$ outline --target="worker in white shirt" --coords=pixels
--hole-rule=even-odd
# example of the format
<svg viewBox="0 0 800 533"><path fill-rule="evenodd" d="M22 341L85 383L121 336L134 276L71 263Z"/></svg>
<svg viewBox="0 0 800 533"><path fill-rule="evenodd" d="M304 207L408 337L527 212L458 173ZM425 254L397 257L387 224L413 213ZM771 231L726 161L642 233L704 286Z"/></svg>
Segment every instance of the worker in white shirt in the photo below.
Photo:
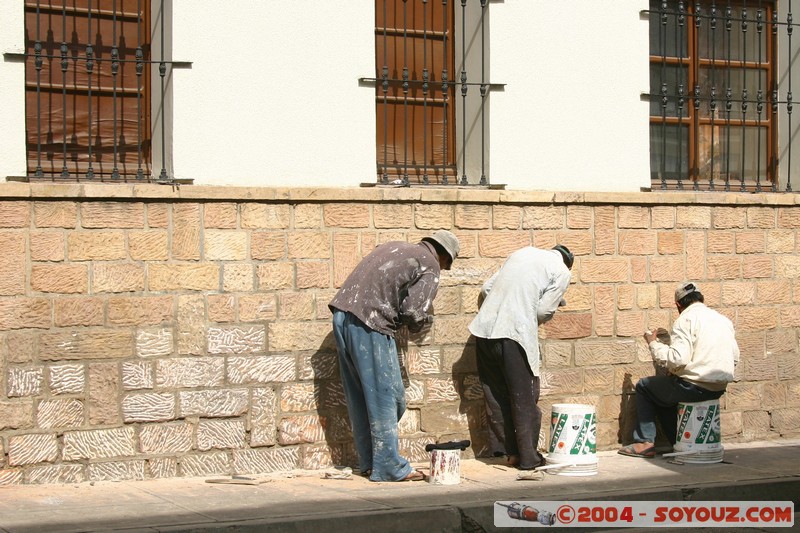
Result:
<svg viewBox="0 0 800 533"><path fill-rule="evenodd" d="M705 305L703 295L694 283L688 282L680 285L675 292L675 303L680 314L673 326L668 345L658 340L654 331L647 331L644 336L656 364L666 368L668 375L657 375L640 379L636 386L637 423L633 433L633 443L619 449L620 454L635 457L650 458L655 457L656 420L660 421L663 430L672 445L676 444L677 408L679 402L699 402L717 399L724 394L727 384L734 380L734 371L740 355L732 322L725 316Z"/></svg>
<svg viewBox="0 0 800 533"><path fill-rule="evenodd" d="M565 305L564 294L569 286L574 256L564 245L558 245L550 250L527 246L511 254L499 270L485 282L482 288L483 301L477 315L468 327L476 339L477 366L485 398L490 429L496 440L494 455L508 455L508 464L528 471L545 463L537 448L541 424L541 412L537 404L540 392L538 326L552 318L559 306Z"/></svg>

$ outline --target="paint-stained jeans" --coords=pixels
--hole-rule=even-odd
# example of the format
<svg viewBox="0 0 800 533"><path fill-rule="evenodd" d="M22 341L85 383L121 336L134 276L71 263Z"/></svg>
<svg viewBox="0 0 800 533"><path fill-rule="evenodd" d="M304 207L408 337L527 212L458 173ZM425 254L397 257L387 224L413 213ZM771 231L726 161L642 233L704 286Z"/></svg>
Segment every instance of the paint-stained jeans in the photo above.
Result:
<svg viewBox="0 0 800 533"><path fill-rule="evenodd" d="M333 315L333 330L338 350L341 375L356 448L359 458L359 466L362 471L371 470L370 481L396 481L404 479L412 470L408 460L398 454L398 422L406 409L405 394L395 341L392 337L370 329L352 314L336 310Z"/></svg>
<svg viewBox="0 0 800 533"><path fill-rule="evenodd" d="M655 443L657 430L656 419L660 422L665 435L672 445L676 444L677 432L677 407L679 402L700 402L720 398L725 391L711 391L707 390L674 376L657 375L643 378L639 380L636 386L637 425L633 433L633 441Z"/></svg>
<svg viewBox="0 0 800 533"><path fill-rule="evenodd" d="M477 367L484 393L490 430L504 447L507 454L520 457L519 469L532 469L545 461L537 449L541 424L541 412L537 404L540 393L540 381L538 376L533 376L528 364L524 349L516 342L510 339L487 339L476 337Z"/></svg>

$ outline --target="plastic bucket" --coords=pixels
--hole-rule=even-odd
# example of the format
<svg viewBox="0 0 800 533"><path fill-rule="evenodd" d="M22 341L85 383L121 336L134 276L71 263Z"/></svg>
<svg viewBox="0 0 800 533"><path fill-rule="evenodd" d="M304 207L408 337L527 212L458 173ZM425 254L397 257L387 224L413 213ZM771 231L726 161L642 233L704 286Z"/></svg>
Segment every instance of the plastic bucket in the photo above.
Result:
<svg viewBox="0 0 800 533"><path fill-rule="evenodd" d="M686 463L717 463L723 460L724 449L721 440L720 408L718 399L703 402L683 403L678 404L677 438L674 448L676 461Z"/></svg>
<svg viewBox="0 0 800 533"><path fill-rule="evenodd" d="M441 485L452 485L460 483L460 463L461 449L450 450L434 449L430 451L430 470L429 483Z"/></svg>
<svg viewBox="0 0 800 533"><path fill-rule="evenodd" d="M548 472L568 476L584 476L597 474L596 439L596 418L594 406L582 404L553 404L552 409L550 431L550 437L547 460ZM556 465L565 465L560 468Z"/></svg>

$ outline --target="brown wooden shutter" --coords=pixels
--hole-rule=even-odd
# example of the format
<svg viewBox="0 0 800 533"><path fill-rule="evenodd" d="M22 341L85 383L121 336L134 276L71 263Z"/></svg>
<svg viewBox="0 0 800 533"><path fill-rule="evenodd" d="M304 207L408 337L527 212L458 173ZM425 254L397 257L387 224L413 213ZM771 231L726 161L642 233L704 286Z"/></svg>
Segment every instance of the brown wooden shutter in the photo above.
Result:
<svg viewBox="0 0 800 533"><path fill-rule="evenodd" d="M26 87L26 138L28 175L34 178L39 164L44 177L60 177L66 166L70 179L84 179L91 165L95 177L107 179L116 167L121 177L135 177L141 168L146 179L150 174L151 151L150 112L150 65L145 63L141 75L137 76L136 49L141 46L144 61L150 61L150 2L133 0L54 0L25 3ZM111 57L115 36L120 60L117 76L113 76ZM42 67L37 76L34 53L37 39L42 43ZM87 43L94 47L94 67L91 76L87 70ZM67 42L67 71L62 71L61 42Z"/></svg>
<svg viewBox="0 0 800 533"><path fill-rule="evenodd" d="M445 65L449 81L453 82L457 74L454 70L454 1L444 3L433 0L428 2L393 0L376 0L376 71L377 165L378 181L386 173L390 182L401 178L407 171L410 183L423 183L423 177L426 172L430 183L442 183L445 174L450 184L456 183L455 107L454 88L451 84L446 92L442 92L442 70ZM429 74L429 86L426 97L421 84L425 67ZM403 93L403 68L408 67L409 91ZM384 64L388 70L389 86L385 94L382 83Z"/></svg>

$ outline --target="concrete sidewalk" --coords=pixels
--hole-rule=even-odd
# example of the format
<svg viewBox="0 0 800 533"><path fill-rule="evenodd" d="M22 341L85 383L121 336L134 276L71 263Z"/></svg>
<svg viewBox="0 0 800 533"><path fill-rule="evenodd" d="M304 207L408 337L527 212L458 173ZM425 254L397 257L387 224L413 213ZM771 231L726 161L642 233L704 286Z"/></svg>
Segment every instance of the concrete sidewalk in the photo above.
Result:
<svg viewBox="0 0 800 533"><path fill-rule="evenodd" d="M33 532L99 532L103 531L168 532L234 531L239 532L398 531L477 532L494 530L494 501L590 500L707 501L794 501L796 511L800 508L800 439L725 445L724 463L694 465L673 463L667 458L643 459L620 456L614 452L598 452L598 475L573 477L546 473L541 481L516 481L518 471L504 466L500 460L462 460L460 485L435 485L425 482L375 483L355 475L349 479L324 479L324 471L301 471L253 477L253 484L212 483L208 480L231 480L223 477L52 485L0 486L0 531L12 533ZM740 528L736 531L761 531L765 530Z"/></svg>

